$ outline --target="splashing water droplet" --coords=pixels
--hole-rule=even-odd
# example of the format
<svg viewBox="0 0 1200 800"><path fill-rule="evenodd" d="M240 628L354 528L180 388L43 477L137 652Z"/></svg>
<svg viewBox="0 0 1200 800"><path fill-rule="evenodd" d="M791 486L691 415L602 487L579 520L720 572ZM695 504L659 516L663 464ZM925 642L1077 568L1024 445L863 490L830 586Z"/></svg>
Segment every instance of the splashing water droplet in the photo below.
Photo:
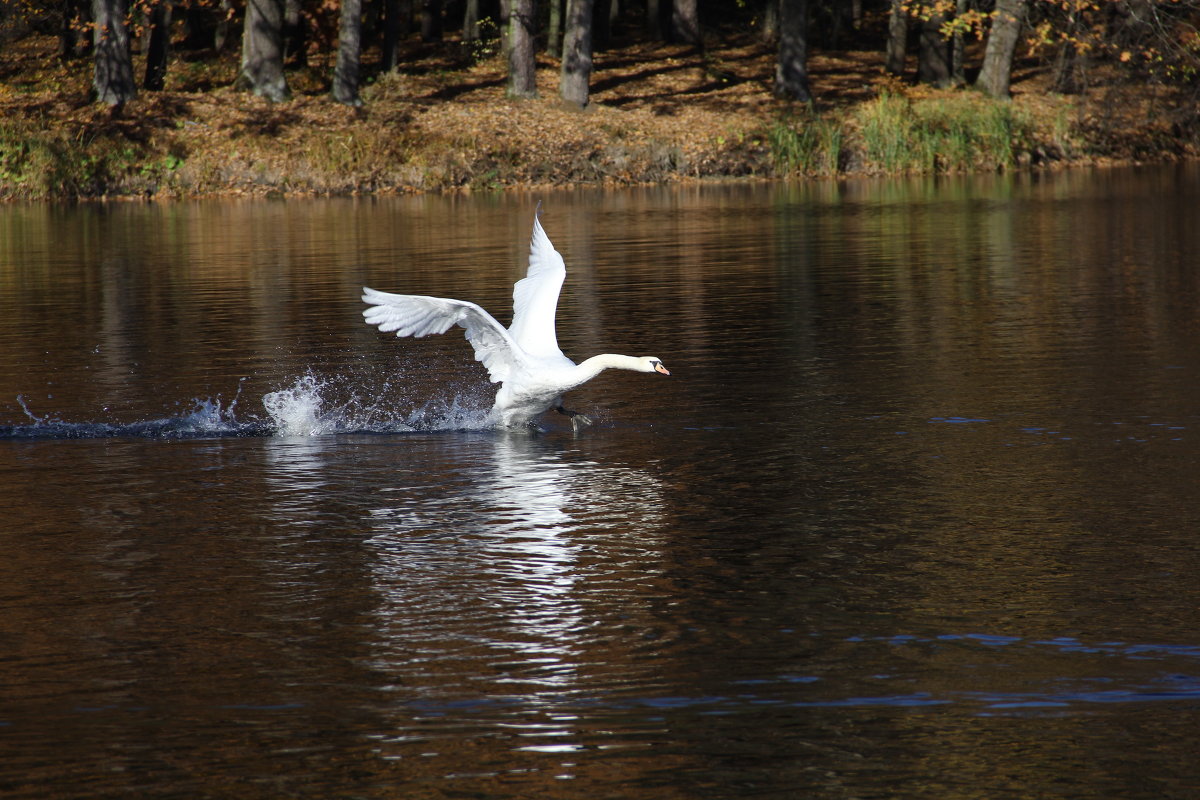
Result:
<svg viewBox="0 0 1200 800"><path fill-rule="evenodd" d="M323 384L310 374L299 379L289 388L267 393L263 398L263 405L273 421L277 435L310 436L330 432L328 423L320 417L320 412L324 402L320 393Z"/></svg>

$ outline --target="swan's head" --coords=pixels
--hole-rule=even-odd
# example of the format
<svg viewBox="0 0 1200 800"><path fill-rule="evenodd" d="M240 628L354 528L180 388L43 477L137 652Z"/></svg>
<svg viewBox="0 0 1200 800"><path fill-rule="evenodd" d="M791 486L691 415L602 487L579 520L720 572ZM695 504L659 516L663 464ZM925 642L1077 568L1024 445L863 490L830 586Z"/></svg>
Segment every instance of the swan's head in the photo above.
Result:
<svg viewBox="0 0 1200 800"><path fill-rule="evenodd" d="M641 371L650 372L658 372L666 375L670 375L669 371L658 358L651 356L640 358Z"/></svg>

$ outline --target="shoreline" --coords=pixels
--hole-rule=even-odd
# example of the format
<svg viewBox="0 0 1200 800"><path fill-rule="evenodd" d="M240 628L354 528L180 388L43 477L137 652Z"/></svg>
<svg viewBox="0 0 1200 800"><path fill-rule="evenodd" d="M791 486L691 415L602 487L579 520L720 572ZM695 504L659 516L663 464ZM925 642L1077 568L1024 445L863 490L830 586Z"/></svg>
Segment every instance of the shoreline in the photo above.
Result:
<svg viewBox="0 0 1200 800"><path fill-rule="evenodd" d="M402 72L371 76L363 90L364 107L351 109L328 98L326 70L313 67L291 72L295 99L275 104L228 88L237 63L227 57L201 71L176 58L165 92L144 92L117 113L88 101L85 62L62 63L53 53L54 38L31 36L0 54L31 72L26 86L0 92L0 200L169 199L252 196L307 197L362 196L669 185L712 181L987 173L1179 162L1200 156L1187 113L1184 90L1115 80L1076 96L1056 95L1045 90L1045 68L1023 63L1015 73L1013 99L996 102L968 89L937 89L904 83L881 71L881 54L870 51L818 52L810 59L816 106L798 106L774 99L769 90L773 58L770 48L748 37L698 52L675 46L633 44L598 54L592 103L585 111L570 110L557 101L557 61L538 58L538 99L512 100L504 96L503 65L498 57L463 64L451 45L410 54Z"/></svg>

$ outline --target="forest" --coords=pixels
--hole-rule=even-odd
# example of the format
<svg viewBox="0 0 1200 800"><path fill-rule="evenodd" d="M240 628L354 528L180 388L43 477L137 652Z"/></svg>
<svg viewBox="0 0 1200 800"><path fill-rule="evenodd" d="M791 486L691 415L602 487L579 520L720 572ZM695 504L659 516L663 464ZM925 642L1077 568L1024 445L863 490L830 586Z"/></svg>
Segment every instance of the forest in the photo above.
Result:
<svg viewBox="0 0 1200 800"><path fill-rule="evenodd" d="M1200 88L1200 0L243 0L7 0L0 9L0 197L202 194L218 192L361 193L588 183L639 183L688 178L955 172L1194 156Z"/></svg>

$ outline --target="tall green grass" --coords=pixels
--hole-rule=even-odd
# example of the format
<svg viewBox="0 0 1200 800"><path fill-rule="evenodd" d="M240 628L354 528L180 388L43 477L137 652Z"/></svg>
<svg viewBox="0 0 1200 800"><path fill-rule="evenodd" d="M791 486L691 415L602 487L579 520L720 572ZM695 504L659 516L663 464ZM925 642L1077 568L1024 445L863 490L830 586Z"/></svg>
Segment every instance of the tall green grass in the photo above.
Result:
<svg viewBox="0 0 1200 800"><path fill-rule="evenodd" d="M857 127L863 167L870 171L893 173L913 172L926 173L1008 169L1015 165L1020 154L1034 149L1036 145L1034 125L1031 119L1008 102L992 100L976 93L961 93L916 101L883 92L878 98L857 108L852 116Z"/></svg>
<svg viewBox="0 0 1200 800"><path fill-rule="evenodd" d="M828 121L814 115L795 119L778 119L768 131L767 138L776 173L782 175L830 176L838 172L842 154L843 142L841 125L835 121Z"/></svg>

